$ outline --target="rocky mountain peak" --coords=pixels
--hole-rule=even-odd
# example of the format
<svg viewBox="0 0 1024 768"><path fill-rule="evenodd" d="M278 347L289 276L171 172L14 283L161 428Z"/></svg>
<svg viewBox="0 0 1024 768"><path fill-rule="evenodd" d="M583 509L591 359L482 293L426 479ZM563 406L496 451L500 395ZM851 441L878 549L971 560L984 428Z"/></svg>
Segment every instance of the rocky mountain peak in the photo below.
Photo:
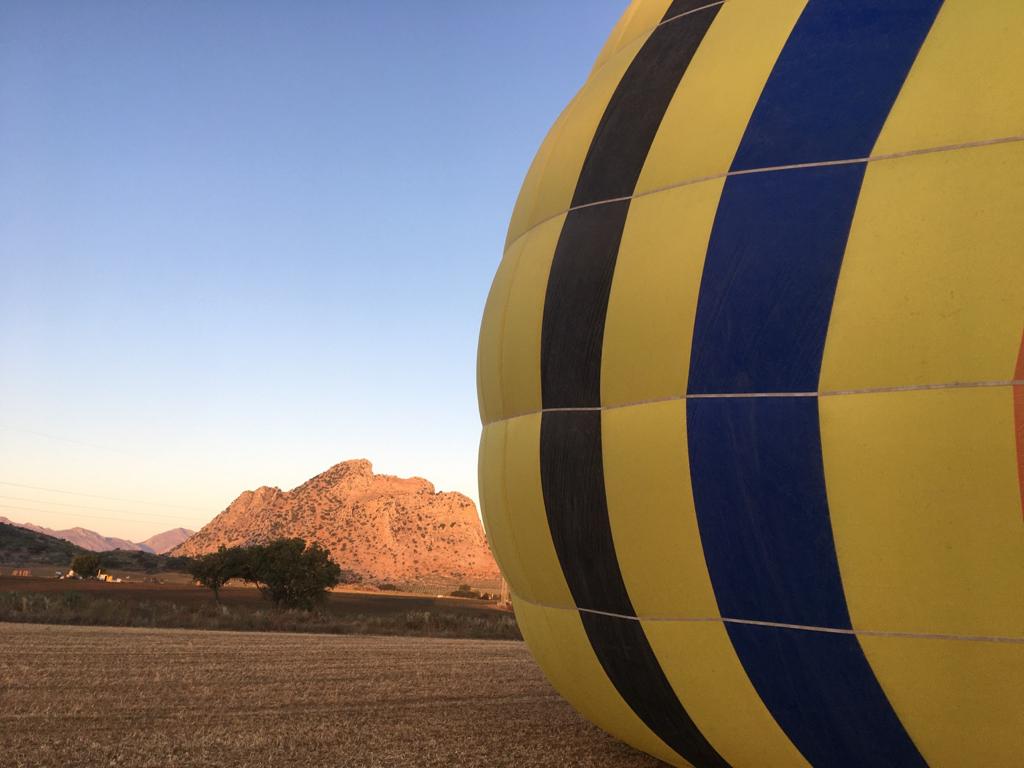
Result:
<svg viewBox="0 0 1024 768"><path fill-rule="evenodd" d="M439 577L472 580L496 580L499 572L488 548L474 503L460 493L437 493L433 484L420 477L405 478L375 474L370 460L360 459L341 462L289 491L265 486L243 493L203 529L173 550L173 554L197 555L216 550L220 546L237 546L294 536L326 546L340 566L370 581L408 582Z"/></svg>

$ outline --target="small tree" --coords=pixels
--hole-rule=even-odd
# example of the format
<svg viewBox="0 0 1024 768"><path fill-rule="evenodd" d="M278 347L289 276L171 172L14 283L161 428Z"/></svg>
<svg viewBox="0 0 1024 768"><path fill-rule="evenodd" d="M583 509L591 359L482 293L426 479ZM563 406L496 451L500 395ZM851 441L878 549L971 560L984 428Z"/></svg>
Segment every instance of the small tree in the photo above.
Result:
<svg viewBox="0 0 1024 768"><path fill-rule="evenodd" d="M219 591L229 580L237 575L236 560L231 551L221 546L218 551L201 556L195 559L189 564L188 572L195 580L212 591L215 601L219 603Z"/></svg>
<svg viewBox="0 0 1024 768"><path fill-rule="evenodd" d="M341 577L341 568L331 560L329 552L317 543L307 545L303 539L280 539L266 545L247 548L248 575L254 580L268 598L278 607L295 608L310 610L322 603L326 596L326 590L338 584Z"/></svg>
<svg viewBox="0 0 1024 768"><path fill-rule="evenodd" d="M95 577L99 571L101 566L101 559L98 554L88 553L77 555L73 558L71 564L71 569L80 576L88 578Z"/></svg>

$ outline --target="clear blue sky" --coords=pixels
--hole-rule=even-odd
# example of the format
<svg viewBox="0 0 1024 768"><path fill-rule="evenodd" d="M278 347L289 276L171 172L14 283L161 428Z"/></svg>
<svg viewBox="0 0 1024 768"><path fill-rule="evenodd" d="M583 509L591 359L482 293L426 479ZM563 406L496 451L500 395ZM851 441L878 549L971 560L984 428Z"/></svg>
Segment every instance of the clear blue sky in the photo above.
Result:
<svg viewBox="0 0 1024 768"><path fill-rule="evenodd" d="M176 525L199 527L244 489L266 484L289 488L344 458L369 457L379 472L428 477L440 488L476 496L477 416L474 369L479 320L519 184L547 128L583 81L626 0L256 2L237 0L174 2L7 2L0 4L0 482L0 516L55 527L78 525L135 540Z"/></svg>

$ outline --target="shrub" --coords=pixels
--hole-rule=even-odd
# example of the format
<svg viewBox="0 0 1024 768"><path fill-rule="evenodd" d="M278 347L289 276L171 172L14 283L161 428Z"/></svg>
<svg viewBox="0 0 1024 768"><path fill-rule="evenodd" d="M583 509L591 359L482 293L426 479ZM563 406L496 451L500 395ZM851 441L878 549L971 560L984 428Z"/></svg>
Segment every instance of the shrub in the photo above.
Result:
<svg viewBox="0 0 1024 768"><path fill-rule="evenodd" d="M511 612L490 612L475 615L443 610L374 614L325 612L316 613L298 610L268 610L245 605L218 605L205 601L178 603L163 599L155 600L109 596L87 592L49 593L0 592L0 622L21 622L105 626L154 627L247 631L308 632L343 634L370 634L493 639L522 639Z"/></svg>
<svg viewBox="0 0 1024 768"><path fill-rule="evenodd" d="M469 585L464 584L459 586L459 588L451 592L449 596L475 599L481 599L481 594L477 591L473 590Z"/></svg>
<svg viewBox="0 0 1024 768"><path fill-rule="evenodd" d="M97 554L90 553L75 556L72 560L71 564L71 568L77 575L87 578L95 577L99 571L101 566L101 557Z"/></svg>

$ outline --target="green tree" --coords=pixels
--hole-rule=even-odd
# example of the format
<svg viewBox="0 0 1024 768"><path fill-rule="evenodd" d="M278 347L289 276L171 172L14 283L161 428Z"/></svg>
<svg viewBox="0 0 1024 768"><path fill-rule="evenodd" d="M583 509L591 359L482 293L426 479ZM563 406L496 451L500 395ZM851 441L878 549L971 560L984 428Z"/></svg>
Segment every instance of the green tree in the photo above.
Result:
<svg viewBox="0 0 1024 768"><path fill-rule="evenodd" d="M246 578L256 583L266 597L279 607L311 610L324 602L327 590L341 582L341 568L331 560L329 552L317 543L307 544L303 539L279 539L266 545L259 545L245 548L243 569Z"/></svg>
<svg viewBox="0 0 1024 768"><path fill-rule="evenodd" d="M260 579L266 546L257 544L243 547L233 547L225 550L228 570L232 573L232 577L240 579L264 592L264 586Z"/></svg>
<svg viewBox="0 0 1024 768"><path fill-rule="evenodd" d="M188 572L195 580L212 591L215 601L219 603L219 590L232 578L237 577L237 559L233 552L222 546L217 551L196 558L189 563Z"/></svg>
<svg viewBox="0 0 1024 768"><path fill-rule="evenodd" d="M101 566L101 557L97 554L90 553L77 555L72 559L71 568L76 574L82 577L95 577L99 571Z"/></svg>

